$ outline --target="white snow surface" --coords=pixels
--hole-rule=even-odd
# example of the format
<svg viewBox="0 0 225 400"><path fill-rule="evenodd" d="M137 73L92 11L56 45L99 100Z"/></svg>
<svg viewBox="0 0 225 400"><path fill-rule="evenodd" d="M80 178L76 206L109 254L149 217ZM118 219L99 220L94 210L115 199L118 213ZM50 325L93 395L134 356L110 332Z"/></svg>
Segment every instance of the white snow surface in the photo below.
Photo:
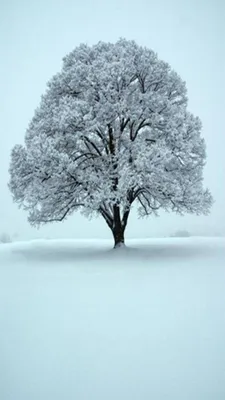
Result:
<svg viewBox="0 0 225 400"><path fill-rule="evenodd" d="M0 400L179 400L225 400L225 238L173 238L166 239L128 240L128 248L111 250L111 242L98 241L48 240L15 243L0 246Z"/></svg>

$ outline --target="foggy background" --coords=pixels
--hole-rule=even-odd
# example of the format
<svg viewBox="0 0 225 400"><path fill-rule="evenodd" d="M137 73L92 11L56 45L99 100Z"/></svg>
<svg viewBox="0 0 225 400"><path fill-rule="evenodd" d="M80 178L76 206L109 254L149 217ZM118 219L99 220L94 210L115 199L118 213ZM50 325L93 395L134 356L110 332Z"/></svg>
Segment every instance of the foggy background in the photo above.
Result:
<svg viewBox="0 0 225 400"><path fill-rule="evenodd" d="M60 71L62 58L82 42L92 45L100 40L114 42L120 37L135 40L138 44L147 46L157 52L160 58L169 63L187 84L189 101L189 110L200 117L203 123L203 133L207 146L208 159L205 171L205 186L209 187L216 201L209 217L200 217L189 215L183 217L162 212L159 218L153 217L139 220L134 209L128 222L127 237L167 236L179 229L189 230L193 234L221 235L225 233L225 106L225 85L224 81L225 63L225 2L221 0L141 0L137 1L129 0L84 0L80 1L58 0L23 0L0 1L0 183L0 233L7 232L12 236L17 233L20 240L41 237L69 237L80 238L91 237L110 238L111 234L105 223L101 218L90 221L76 213L65 222L47 225L38 230L29 226L26 213L13 204L7 185L9 179L8 171L11 148L17 143L23 143L25 131L46 87L46 83L56 72Z"/></svg>

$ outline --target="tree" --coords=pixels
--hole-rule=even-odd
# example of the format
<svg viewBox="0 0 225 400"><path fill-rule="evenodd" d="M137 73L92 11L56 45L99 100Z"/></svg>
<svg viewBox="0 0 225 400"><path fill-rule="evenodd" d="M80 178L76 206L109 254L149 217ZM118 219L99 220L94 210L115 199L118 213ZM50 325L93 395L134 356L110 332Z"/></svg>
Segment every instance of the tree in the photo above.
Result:
<svg viewBox="0 0 225 400"><path fill-rule="evenodd" d="M11 243L11 240L10 235L4 232L4 234L3 232L0 236L0 243L4 244Z"/></svg>
<svg viewBox="0 0 225 400"><path fill-rule="evenodd" d="M185 237L189 237L192 235L186 230L180 230L176 231L173 235L170 236L174 237L178 237L181 238Z"/></svg>
<svg viewBox="0 0 225 400"><path fill-rule="evenodd" d="M124 242L124 233L132 206L136 201L140 217L158 213L158 209L171 210L178 213L208 214L213 199L208 189L203 190L203 168L206 157L205 144L201 134L201 121L187 110L187 95L185 83L168 64L160 60L152 50L139 46L134 42L121 39L115 44L101 42L91 47L82 44L64 58L61 72L51 79L26 133L24 146L18 144L12 149L9 186L15 201L29 211L29 220L31 224L38 225L54 221L62 221L76 210L81 210L86 216L101 215L104 219L112 232L116 246Z"/></svg>

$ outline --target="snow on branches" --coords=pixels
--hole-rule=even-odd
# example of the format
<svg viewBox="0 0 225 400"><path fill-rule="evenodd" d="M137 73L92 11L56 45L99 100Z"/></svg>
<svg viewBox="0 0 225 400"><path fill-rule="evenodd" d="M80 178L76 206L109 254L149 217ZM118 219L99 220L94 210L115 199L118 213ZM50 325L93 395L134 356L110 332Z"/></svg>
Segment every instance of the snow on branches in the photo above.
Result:
<svg viewBox="0 0 225 400"><path fill-rule="evenodd" d="M208 213L213 200L209 191L203 189L203 169L206 157L204 140L201 136L201 121L187 110L187 93L185 84L166 62L161 61L153 51L139 46L134 42L122 39L114 44L101 42L91 47L82 44L64 58L61 72L51 79L26 133L24 146L15 146L12 151L10 169L10 188L15 201L28 210L30 223L36 225L56 220L61 220L78 209L89 215L96 213L102 215L112 231L118 223L125 228L132 204L136 201L139 206L139 212L142 216L157 212L160 208L181 213L186 212L200 214Z"/></svg>

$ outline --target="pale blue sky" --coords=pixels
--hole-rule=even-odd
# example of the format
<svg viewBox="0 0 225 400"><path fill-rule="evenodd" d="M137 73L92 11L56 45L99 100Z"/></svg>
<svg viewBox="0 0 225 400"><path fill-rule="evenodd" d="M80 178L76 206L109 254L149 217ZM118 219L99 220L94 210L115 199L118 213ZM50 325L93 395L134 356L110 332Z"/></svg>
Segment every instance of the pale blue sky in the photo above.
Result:
<svg viewBox="0 0 225 400"><path fill-rule="evenodd" d="M60 237L110 237L110 232L102 219L87 221L77 213L65 223L46 226L38 231L28 225L26 213L13 204L7 188L9 156L10 150L14 144L23 142L25 131L48 81L54 73L60 70L62 57L82 42L93 44L100 40L114 42L120 37L134 40L155 50L161 58L170 63L187 83L190 110L201 117L203 124L203 135L206 140L208 152L208 162L205 171L205 184L210 187L216 201L210 217L201 217L189 216L182 218L172 214L162 214L160 218L150 218L146 220L138 220L135 211L132 215L128 226L127 235L134 237L165 235L179 229L186 229L198 233L210 232L215 233L225 233L225 122L224 118L225 108L224 82L225 60L225 0L138 0L91 1L87 0L77 1L22 0L12 1L0 0L0 48L1 52L0 73L0 107L1 125L0 150L0 232L5 231L11 234L17 231L21 238L31 238L39 236Z"/></svg>

